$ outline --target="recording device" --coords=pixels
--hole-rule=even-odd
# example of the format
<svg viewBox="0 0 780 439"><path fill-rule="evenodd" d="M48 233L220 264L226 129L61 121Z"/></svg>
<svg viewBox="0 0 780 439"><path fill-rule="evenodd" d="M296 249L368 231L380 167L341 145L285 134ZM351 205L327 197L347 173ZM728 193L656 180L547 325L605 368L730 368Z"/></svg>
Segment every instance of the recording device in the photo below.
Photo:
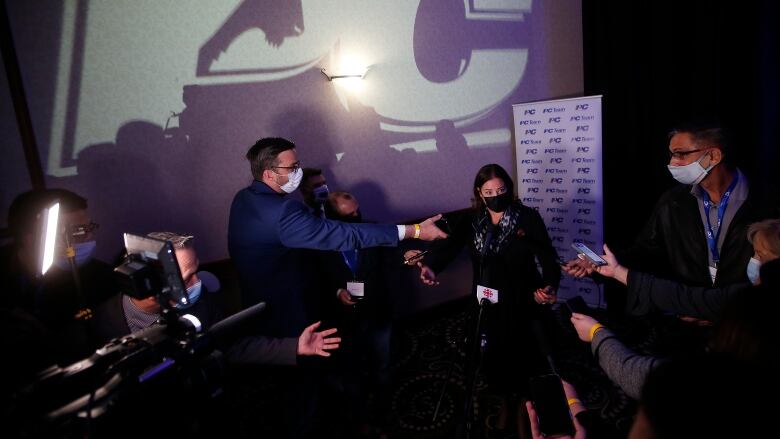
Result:
<svg viewBox="0 0 780 439"><path fill-rule="evenodd" d="M588 260L594 264L598 266L602 266L607 265L607 262L582 242L575 242L571 245L577 253L582 255Z"/></svg>
<svg viewBox="0 0 780 439"><path fill-rule="evenodd" d="M156 295L163 308L163 318L152 326L111 341L86 358L66 367L53 366L39 374L36 380L17 391L13 397L14 425L8 427L26 437L79 437L83 436L112 437L117 426L158 415L165 415L177 420L177 424L171 424L175 430L190 415L192 405L198 405L220 394L223 368L217 349L228 347L241 333L244 325L256 320L266 305L262 302L220 321L204 332L197 317L187 314L182 316L172 304L189 302L171 242L125 234L127 258L115 271L124 292L139 299Z"/></svg>
<svg viewBox="0 0 780 439"><path fill-rule="evenodd" d="M446 217L442 216L440 219L433 223L437 226L437 227L445 233L449 235L453 232L448 221Z"/></svg>
<svg viewBox="0 0 780 439"><path fill-rule="evenodd" d="M590 315L590 309L584 299L580 296L575 296L564 301L564 308L569 316L570 318L571 313L575 313L587 315Z"/></svg>
<svg viewBox="0 0 780 439"><path fill-rule="evenodd" d="M407 259L404 259L403 265L406 265L415 264L420 260L427 254L428 254L430 250L425 250Z"/></svg>
<svg viewBox="0 0 780 439"><path fill-rule="evenodd" d="M557 435L573 435L575 431L571 418L565 392L560 377L555 374L550 374L533 377L529 380L532 400L539 422L540 431L544 436Z"/></svg>
<svg viewBox="0 0 780 439"><path fill-rule="evenodd" d="M172 244L167 241L124 233L124 240L127 254L123 263L114 270L121 293L139 300L158 295L160 305L168 309L174 304L178 304L183 307L191 306L191 302L183 282Z"/></svg>

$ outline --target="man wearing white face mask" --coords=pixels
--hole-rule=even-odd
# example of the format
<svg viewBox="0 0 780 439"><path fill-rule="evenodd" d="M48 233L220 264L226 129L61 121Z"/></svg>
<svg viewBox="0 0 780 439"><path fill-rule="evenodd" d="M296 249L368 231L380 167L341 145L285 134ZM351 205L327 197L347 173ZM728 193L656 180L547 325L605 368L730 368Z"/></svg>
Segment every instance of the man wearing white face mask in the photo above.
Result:
<svg viewBox="0 0 780 439"><path fill-rule="evenodd" d="M631 248L616 254L628 267L677 281L690 286L722 286L747 281L745 268L754 250L745 237L748 225L765 218L778 217L777 194L770 199L765 198L760 187L750 187L744 174L730 163L730 150L722 129L710 126L689 126L673 130L669 135L669 171L680 184L663 194L656 205L653 214ZM567 272L577 276L589 274L590 270L570 263Z"/></svg>
<svg viewBox="0 0 780 439"><path fill-rule="evenodd" d="M302 202L284 196L296 190L303 175L294 144L288 140L280 138L263 138L251 147L247 154L254 180L250 186L238 191L231 206L228 235L229 252L238 272L244 307L264 300L268 305L268 310L258 329L264 335L283 337L296 335L310 320L306 306L305 295L318 290L304 249L330 250L344 251L377 246L396 246L400 240L410 238L432 240L447 237L434 224L440 214L416 225L352 224L318 218L311 214Z"/></svg>

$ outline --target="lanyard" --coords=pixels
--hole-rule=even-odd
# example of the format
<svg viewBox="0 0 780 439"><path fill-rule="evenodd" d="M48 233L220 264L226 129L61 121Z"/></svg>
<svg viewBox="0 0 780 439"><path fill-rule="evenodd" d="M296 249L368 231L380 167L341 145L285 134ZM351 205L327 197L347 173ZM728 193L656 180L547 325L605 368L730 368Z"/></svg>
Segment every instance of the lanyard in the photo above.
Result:
<svg viewBox="0 0 780 439"><path fill-rule="evenodd" d="M713 261L717 267L719 260L719 252L717 247L717 243L721 230L721 225L730 196L738 181L739 175L737 174L734 179L725 192L718 207L717 216L717 232L713 233L712 226L710 220L710 209L713 205L713 204L706 190L702 190L703 203L706 222L706 236L707 244L712 255Z"/></svg>
<svg viewBox="0 0 780 439"><path fill-rule="evenodd" d="M346 264L350 270L353 274L353 276L357 276L358 264L358 251L356 248L355 250L345 251L341 252L344 260Z"/></svg>

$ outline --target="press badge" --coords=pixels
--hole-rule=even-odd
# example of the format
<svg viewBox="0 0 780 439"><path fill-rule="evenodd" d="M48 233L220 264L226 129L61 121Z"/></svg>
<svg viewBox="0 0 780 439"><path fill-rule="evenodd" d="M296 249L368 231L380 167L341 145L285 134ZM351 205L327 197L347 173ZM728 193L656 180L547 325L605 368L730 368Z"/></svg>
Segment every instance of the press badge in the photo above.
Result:
<svg viewBox="0 0 780 439"><path fill-rule="evenodd" d="M494 304L498 303L498 290L486 287L477 284L477 298L480 303L482 299L486 299Z"/></svg>
<svg viewBox="0 0 780 439"><path fill-rule="evenodd" d="M352 281L347 283L347 288L346 288L350 295L354 298L358 298L362 299L364 296L364 290L365 284L361 281Z"/></svg>

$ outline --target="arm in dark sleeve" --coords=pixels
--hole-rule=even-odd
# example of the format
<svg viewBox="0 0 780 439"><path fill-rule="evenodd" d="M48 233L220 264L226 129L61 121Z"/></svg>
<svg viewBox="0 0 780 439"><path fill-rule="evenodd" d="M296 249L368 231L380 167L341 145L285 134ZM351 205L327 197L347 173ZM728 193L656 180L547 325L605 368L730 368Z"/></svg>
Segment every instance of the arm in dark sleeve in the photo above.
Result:
<svg viewBox="0 0 780 439"><path fill-rule="evenodd" d="M276 338L261 336L247 336L240 339L229 347L225 353L226 360L231 364L240 365L262 364L267 365L295 365L297 362L297 353L298 339L290 337L288 338Z"/></svg>
<svg viewBox="0 0 780 439"><path fill-rule="evenodd" d="M733 284L722 287L697 287L689 286L670 280L658 278L654 276L634 270L629 270L627 295L627 313L634 315L642 315L655 311L671 312L684 315L712 321L717 320L720 316L725 305L731 297L740 292L750 288L750 283L743 283Z"/></svg>
<svg viewBox="0 0 780 439"><path fill-rule="evenodd" d="M279 221L279 234L282 244L291 248L306 248L322 250L348 250L379 246L396 246L399 240L398 229L395 225L364 224L354 224L322 219L314 216L307 210L306 206L296 200L289 200L284 204Z"/></svg>
<svg viewBox="0 0 780 439"><path fill-rule="evenodd" d="M616 384L629 396L635 399L639 399L642 387L649 372L661 364L662 360L656 357L638 354L626 346L608 329L603 328L595 332L591 345L591 349L597 361L608 377Z"/></svg>
<svg viewBox="0 0 780 439"><path fill-rule="evenodd" d="M547 230L542 218L537 211L532 210L529 222L528 238L533 240L535 253L541 265L542 271L542 275L546 285L551 286L557 290L561 279L561 273L560 266L558 262L559 257L553 246Z"/></svg>

